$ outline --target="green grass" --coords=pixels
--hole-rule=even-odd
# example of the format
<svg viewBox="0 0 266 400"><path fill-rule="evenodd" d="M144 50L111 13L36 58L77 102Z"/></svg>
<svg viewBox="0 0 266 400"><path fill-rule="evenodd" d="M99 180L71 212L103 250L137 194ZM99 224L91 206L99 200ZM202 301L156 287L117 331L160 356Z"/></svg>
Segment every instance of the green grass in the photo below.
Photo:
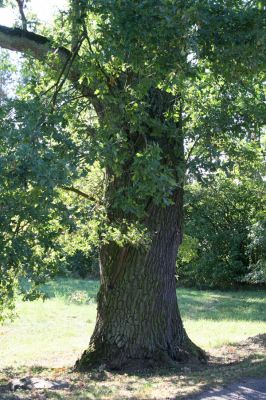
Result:
<svg viewBox="0 0 266 400"><path fill-rule="evenodd" d="M230 292L208 291L199 291L182 289L178 291L179 303L185 326L189 335L195 342L206 350L226 344L238 342L244 340L250 336L254 336L260 333L266 333L266 300L265 291L238 291Z"/></svg>
<svg viewBox="0 0 266 400"><path fill-rule="evenodd" d="M265 291L240 291L234 292L202 291L183 289L177 289L180 308L188 334L196 343L211 353L210 363L206 366L197 366L185 367L181 365L174 369L150 371L132 374L123 374L97 371L85 375L71 372L70 367L88 345L89 338L93 330L96 316L96 298L99 282L67 279L59 279L44 286L44 291L48 297L44 302L40 300L32 302L18 302L17 307L18 317L11 323L0 326L0 398L4 400L23 399L66 399L70 400L83 399L107 399L114 400L123 398L140 399L164 398L174 399L193 394L210 386L220 385L247 376L266 376L266 360L265 349L266 335L262 335L250 340L243 341L251 336L266 333L266 306ZM68 380L71 386L67 391L42 391L37 393L19 392L14 396L4 388L11 377L42 376L49 379Z"/></svg>
<svg viewBox="0 0 266 400"><path fill-rule="evenodd" d="M73 365L76 359L87 346L94 326L96 315L96 297L99 285L94 281L59 279L46 285L43 290L50 299L43 301L39 300L32 302L18 302L17 307L18 318L12 322L0 327L0 346L1 350L0 367L40 364L49 367L60 367ZM266 332L266 300L265 291L244 291L234 292L200 291L185 289L178 289L178 299L185 326L190 337L199 345L208 351L218 346L241 341L251 336Z"/></svg>

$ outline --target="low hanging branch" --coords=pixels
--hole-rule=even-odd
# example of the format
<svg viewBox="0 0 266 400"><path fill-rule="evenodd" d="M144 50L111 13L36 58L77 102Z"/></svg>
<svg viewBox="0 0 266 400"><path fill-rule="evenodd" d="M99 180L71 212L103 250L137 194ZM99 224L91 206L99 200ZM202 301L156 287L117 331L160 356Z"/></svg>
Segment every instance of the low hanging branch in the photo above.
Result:
<svg viewBox="0 0 266 400"><path fill-rule="evenodd" d="M62 68L68 60L72 59L72 52L67 49L68 48L62 47L54 48L50 40L44 36L18 28L11 28L0 25L0 47L13 51L31 55L36 59L45 63L55 70L61 72ZM87 84L86 79L81 81L81 74L78 68L78 57L76 57L76 61L68 72L67 77L73 84L77 90L78 90L86 97L90 100L98 115L102 115L103 111L103 108L95 93L95 89L91 87ZM48 56L52 54L56 55L57 60Z"/></svg>
<svg viewBox="0 0 266 400"><path fill-rule="evenodd" d="M50 43L49 39L43 36L17 28L11 28L0 25L0 47L13 51L31 54L35 58L43 62L49 53L56 51L56 49L53 49ZM67 49L61 48L57 50L59 51L59 56L62 60L66 58L69 52Z"/></svg>

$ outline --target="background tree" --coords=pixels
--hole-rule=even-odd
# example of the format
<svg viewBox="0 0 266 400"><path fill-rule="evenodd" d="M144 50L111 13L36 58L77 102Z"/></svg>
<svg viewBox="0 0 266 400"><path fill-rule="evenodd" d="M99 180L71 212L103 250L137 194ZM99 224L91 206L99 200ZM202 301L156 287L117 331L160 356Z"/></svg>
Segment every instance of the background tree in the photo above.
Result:
<svg viewBox="0 0 266 400"><path fill-rule="evenodd" d="M88 349L77 363L77 368L85 369L92 365L103 362L110 366L134 365L143 366L188 359L205 359L204 353L190 341L183 327L177 305L175 282L175 265L177 251L182 239L183 189L188 160L193 171L206 175L208 170L214 170L225 148L232 143L232 137L244 137L255 130L254 121L245 120L243 124L236 110L239 102L247 97L241 89L244 81L254 88L253 75L261 76L264 62L261 26L264 13L260 2L228 1L221 2L160 0L155 5L153 0L134 1L102 0L95 2L70 2L68 14L61 14L49 38L24 31L0 27L0 46L30 54L40 62L28 64L28 79L24 84L20 99L29 109L32 120L24 113L18 118L11 118L12 131L17 131L21 121L30 121L30 127L27 131L31 139L37 125L42 136L37 141L37 156L44 160L48 151L52 159L39 170L46 173L43 181L33 168L27 170L31 186L56 194L59 188L76 193L95 204L90 220L92 235L98 240L100 252L101 285L98 298L98 314L95 330ZM99 200L73 184L88 174L88 167L97 160L104 176L100 184L103 195ZM201 156L196 153L199 148L204 150ZM252 91L247 98L254 96Z"/></svg>
<svg viewBox="0 0 266 400"><path fill-rule="evenodd" d="M234 286L239 286L241 282L247 280L246 275L252 276L252 270L257 269L257 279L252 282L262 283L263 253L261 240L264 236L262 211L264 207L264 202L261 182L246 180L239 180L222 176L218 177L207 187L195 183L187 187L185 211L186 219L185 230L186 234L179 255L177 265L177 274L181 283L202 288L210 287L223 288Z"/></svg>

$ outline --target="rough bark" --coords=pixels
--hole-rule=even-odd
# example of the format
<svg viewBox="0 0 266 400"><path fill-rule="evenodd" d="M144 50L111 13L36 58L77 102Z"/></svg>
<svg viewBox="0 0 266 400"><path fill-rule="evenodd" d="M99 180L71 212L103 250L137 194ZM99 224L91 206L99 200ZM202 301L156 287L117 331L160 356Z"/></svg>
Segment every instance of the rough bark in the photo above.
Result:
<svg viewBox="0 0 266 400"><path fill-rule="evenodd" d="M96 326L88 348L76 364L77 370L86 370L102 363L111 368L124 368L128 367L139 368L173 364L175 361L200 360L205 360L205 353L190 341L183 326L177 303L175 273L175 264L178 247L181 241L182 207L182 189L176 193L176 200L173 206L163 208L151 206L147 224L154 233L151 245L148 250L129 247L120 248L116 245L110 244L102 248L100 253L101 275L101 285L98 297L98 312Z"/></svg>

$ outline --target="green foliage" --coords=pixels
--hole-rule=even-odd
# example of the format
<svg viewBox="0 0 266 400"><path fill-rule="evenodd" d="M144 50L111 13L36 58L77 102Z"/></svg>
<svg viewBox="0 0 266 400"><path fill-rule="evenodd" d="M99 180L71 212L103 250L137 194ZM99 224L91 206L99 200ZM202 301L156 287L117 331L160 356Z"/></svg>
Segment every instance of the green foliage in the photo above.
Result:
<svg viewBox="0 0 266 400"><path fill-rule="evenodd" d="M262 31L258 30L258 25L262 26L265 22L265 13L259 2L255 1L246 2L242 0L233 0L213 1L209 0L200 2L198 19L199 31L198 29L200 56L210 61L213 70L218 75L224 76L228 79L235 81L235 76L243 74L252 76L265 68L265 59L263 53L265 46L265 35ZM254 46L256 49L256 57L253 51Z"/></svg>
<svg viewBox="0 0 266 400"><path fill-rule="evenodd" d="M243 281L254 284L266 284L266 223L265 219L262 219L250 226L248 237L249 241L247 248L247 254L249 258L249 273L244 277ZM263 215L260 216L263 218Z"/></svg>
<svg viewBox="0 0 266 400"><path fill-rule="evenodd" d="M89 255L85 253L80 250L76 250L76 252L72 255L68 255L65 260L64 267L63 271L69 272L72 276L76 277L85 278L99 278L99 268L98 261L97 250L92 251Z"/></svg>
<svg viewBox="0 0 266 400"><path fill-rule="evenodd" d="M177 273L182 284L200 287L214 287L225 288L233 285L237 285L242 281L248 281L252 283L265 283L265 239L265 231L264 222L257 221L265 205L265 201L261 195L261 182L247 179L240 180L235 178L228 178L224 177L217 177L213 183L207 187L200 185L192 184L187 188L186 219L186 235L179 254L177 265Z"/></svg>
<svg viewBox="0 0 266 400"><path fill-rule="evenodd" d="M1 123L0 130L1 135L0 146L1 151L0 160L0 203L1 207L0 228L0 246L2 250L0 258L0 285L1 289L0 306L0 319L4 318L6 306L12 308L13 300L17 292L22 292L26 300L33 299L39 296L38 286L57 272L60 258L58 237L64 229L69 229L72 223L69 217L69 211L60 198L57 188L64 183L75 173L63 155L67 151L73 151L74 145L62 125L62 120L59 114L44 116L41 104L35 99L12 99L4 98L0 112ZM28 285L23 285L26 279ZM71 145L71 150L67 146Z"/></svg>

